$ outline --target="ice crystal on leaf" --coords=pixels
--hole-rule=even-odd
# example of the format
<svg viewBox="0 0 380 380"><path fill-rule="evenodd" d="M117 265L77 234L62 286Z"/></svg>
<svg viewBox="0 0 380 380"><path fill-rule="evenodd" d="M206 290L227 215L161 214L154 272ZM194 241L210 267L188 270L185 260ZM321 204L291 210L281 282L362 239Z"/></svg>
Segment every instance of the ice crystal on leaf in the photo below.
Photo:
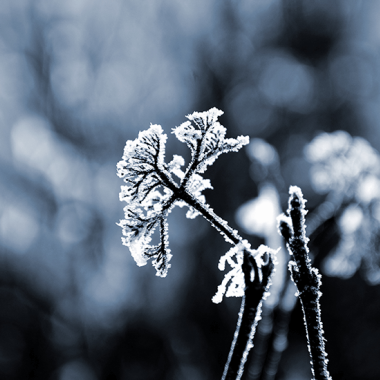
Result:
<svg viewBox="0 0 380 380"><path fill-rule="evenodd" d="M249 138L246 136L240 136L235 139L231 138L225 139L226 129L217 120L223 113L223 111L213 108L206 112L196 112L186 117L190 120L173 129L173 132L178 140L187 144L191 151L192 157L192 161L189 167L195 173L204 173L208 165L212 164L220 154L238 150L249 143ZM191 120L196 125L192 126Z"/></svg>
<svg viewBox="0 0 380 380"><path fill-rule="evenodd" d="M175 174L178 178L182 180L185 174L182 170L181 167L185 165L185 162L183 157L182 156L174 155L172 160L168 165L169 172Z"/></svg>
<svg viewBox="0 0 380 380"><path fill-rule="evenodd" d="M244 295L246 284L244 274L242 267L244 259L244 251L248 251L253 257L255 257L258 268L265 264L261 257L266 253L270 253L274 254L278 251L273 250L262 244L257 250L253 250L247 240L244 240L230 249L227 253L221 256L218 267L221 272L225 270L226 263L228 263L231 268L229 272L225 274L221 284L218 289L212 300L215 303L221 303L224 294L227 297L241 297ZM251 283L253 280L254 272L252 270L251 275Z"/></svg>
<svg viewBox="0 0 380 380"><path fill-rule="evenodd" d="M242 270L243 258L244 249L246 249L245 244L240 243L230 249L225 255L221 256L218 266L219 270L224 271L226 262L231 266L231 270L227 273L218 288L217 292L211 300L215 303L220 303L222 300L225 293L227 297L235 296L238 297L242 297L244 294L245 283L244 274ZM227 285L231 280L231 282L227 291Z"/></svg>
<svg viewBox="0 0 380 380"><path fill-rule="evenodd" d="M177 205L181 207L188 206L187 218L193 218L201 214L208 220L225 236L235 245L241 240L235 232L217 217L206 203L205 196L201 193L206 189L212 189L210 181L201 176L220 154L232 151L236 152L249 142L249 138L241 136L236 139L225 139L226 130L217 120L223 112L215 108L205 112L196 112L187 116L188 121L173 129L173 133L181 142L185 142L191 150L191 160L186 169L182 170L185 162L182 156L174 155L172 161L165 163L165 146L167 138L160 125L151 125L149 129L139 133L138 139L127 141L122 159L117 165L117 174L127 184L121 187L120 200L128 203L124 208L125 218L118 224L123 230L122 244L128 246L134 259L139 266L145 265L149 259L153 259L153 265L156 269L158 276L165 277L170 266L169 262L172 256L168 247L168 230L167 217L173 207ZM158 228L160 235L159 245L151 245L152 235Z"/></svg>

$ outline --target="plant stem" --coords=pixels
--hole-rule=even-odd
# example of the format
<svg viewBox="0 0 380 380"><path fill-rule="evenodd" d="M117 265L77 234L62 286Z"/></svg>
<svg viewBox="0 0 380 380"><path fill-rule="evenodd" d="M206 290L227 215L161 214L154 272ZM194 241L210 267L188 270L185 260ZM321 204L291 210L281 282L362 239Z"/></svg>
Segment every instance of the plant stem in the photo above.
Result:
<svg viewBox="0 0 380 380"><path fill-rule="evenodd" d="M257 324L261 317L261 309L263 298L270 285L270 278L274 268L273 259L270 253L268 253L268 262L261 267L261 274L255 259L248 251L244 251L243 271L245 276L246 287L239 314L239 318L227 362L223 373L222 380L240 380L244 370L244 366L250 350L253 346L252 342L256 329ZM251 276L253 270L254 277Z"/></svg>
<svg viewBox="0 0 380 380"><path fill-rule="evenodd" d="M307 245L308 239L305 232L305 202L301 191L298 187L292 186L289 191L290 195L288 212L290 216L290 221L287 217L280 219L279 230L287 242L287 246L295 261L290 261L289 266L292 278L297 288L303 311L309 352L311 359L313 378L315 380L331 380L327 367L327 355L324 341L319 299L322 293L320 292L321 280L321 276L316 268L312 268L310 262Z"/></svg>
<svg viewBox="0 0 380 380"><path fill-rule="evenodd" d="M176 196L184 201L189 205L201 213L204 218L211 223L212 226L216 229L231 243L236 245L244 240L238 235L237 231L232 229L227 222L214 213L213 210L206 205L201 203L195 198L185 190L177 190Z"/></svg>
<svg viewBox="0 0 380 380"><path fill-rule="evenodd" d="M255 257L245 249L242 269L244 273L246 287L241 306L236 330L222 378L222 380L239 380L243 374L244 368L250 350L253 346L252 342L256 329L257 324L261 317L261 308L264 295L270 285L270 279L274 266L272 255L268 252L268 262L259 269ZM242 239L235 230L228 226L227 222L216 215L209 207L202 204L184 190L180 192L179 197L202 214L204 218L210 222L218 231L224 235L227 240L234 244L238 244ZM253 280L251 275L253 272L254 275Z"/></svg>
<svg viewBox="0 0 380 380"><path fill-rule="evenodd" d="M287 339L290 317L297 299L294 295L296 289L288 274L285 281L278 304L273 310L267 310L267 330L263 332L261 338L262 350L261 355L257 357L255 351L254 361L251 366L249 380L274 380L278 370L278 366L283 352L286 348L288 340ZM263 307L263 315L265 310Z"/></svg>
<svg viewBox="0 0 380 380"><path fill-rule="evenodd" d="M270 285L270 280L274 267L272 254L268 251L268 262L259 268L255 258L250 252L244 249L244 259L242 267L245 280L245 293L243 297L236 329L230 351L222 378L222 380L237 380L241 379L250 349L253 347L252 341L255 333L257 324L261 317L261 309L263 298ZM211 208L201 203L187 191L182 183L181 186L172 189L175 197L182 200L202 214L205 219L226 238L226 240L235 245L243 241L239 234L229 226L227 222L215 214Z"/></svg>

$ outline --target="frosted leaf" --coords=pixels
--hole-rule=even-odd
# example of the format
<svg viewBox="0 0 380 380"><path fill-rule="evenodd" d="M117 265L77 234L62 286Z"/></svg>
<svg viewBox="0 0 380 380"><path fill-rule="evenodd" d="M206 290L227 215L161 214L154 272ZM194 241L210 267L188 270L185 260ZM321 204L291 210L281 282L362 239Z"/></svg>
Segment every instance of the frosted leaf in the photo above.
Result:
<svg viewBox="0 0 380 380"><path fill-rule="evenodd" d="M195 112L191 115L187 115L187 118L195 123L199 128L199 129L203 131L207 129L208 126L214 124L217 120L219 116L223 115L224 112L214 107L215 108L213 108L206 112Z"/></svg>
<svg viewBox="0 0 380 380"><path fill-rule="evenodd" d="M124 237L122 239L123 244L129 247L132 256L136 262L138 266L142 266L146 264L148 258L146 255L146 251L150 248L149 244L151 240L151 236L157 226L159 222L159 218L144 219L136 214L134 214L129 210L127 210L126 215L129 217L124 220L120 221L119 226L123 228L123 233Z"/></svg>
<svg viewBox="0 0 380 380"><path fill-rule="evenodd" d="M249 143L249 137L240 136L235 139L231 138L225 139L226 129L217 120L223 113L223 111L213 108L205 112L196 112L186 117L196 125L194 127L190 122L186 122L173 129L173 132L180 142L185 142L191 150L194 165L193 170L198 173L202 173L206 170L207 166L212 164L220 154L238 150Z"/></svg>
<svg viewBox="0 0 380 380"><path fill-rule="evenodd" d="M218 266L219 270L224 271L227 262L231 268L229 272L225 274L221 284L212 299L213 303L219 303L222 301L224 293L228 297L243 297L245 290L245 279L242 267L244 259L244 251L248 250L255 259L259 268L265 264L261 257L265 253L273 253L277 252L262 244L257 250L252 250L247 240L244 240L233 247L225 254L220 258ZM254 281L252 277L250 281ZM253 271L250 275L253 276Z"/></svg>
<svg viewBox="0 0 380 380"><path fill-rule="evenodd" d="M126 186L121 186L119 197L121 201L125 201L128 205L124 208L125 218L118 224L123 230L123 236L122 241L124 245L128 246L132 256L139 266L146 265L148 258L154 258L153 265L157 268L157 275L165 275L169 266L167 263L171 257L166 238L167 233L164 227L165 219L172 206L173 198L173 191L167 187L174 183L164 163L166 136L159 125L151 125L148 130L140 132L137 139L126 142L122 159L117 165L117 175L126 182ZM160 226L161 241L159 245L155 247L150 246L151 236L158 226ZM180 170L180 166L184 163L180 156L175 156L169 168L174 172Z"/></svg>
<svg viewBox="0 0 380 380"><path fill-rule="evenodd" d="M144 247L148 246L147 242L148 238L144 235L143 235L145 239L136 239L131 242L128 243L128 244L131 254L135 261L138 266L143 266L147 264L147 262L148 258L144 255ZM127 239L123 238L123 242L127 243Z"/></svg>
<svg viewBox="0 0 380 380"><path fill-rule="evenodd" d="M170 249L168 247L168 228L167 223L165 219L160 219L160 229L161 241L159 245L151 247L150 246L145 255L150 258L154 258L152 264L156 270L156 275L160 277L166 277L168 270L171 266L169 263L172 257Z"/></svg>
<svg viewBox="0 0 380 380"><path fill-rule="evenodd" d="M121 189L119 196L120 200L128 203L124 209L125 217L118 225L123 229L123 244L128 246L134 259L139 266L145 265L148 259L152 259L152 263L156 270L158 276L165 277L170 266L169 262L172 256L168 247L167 226L167 218L168 214L174 206L189 206L187 217L193 218L201 214L230 242L234 244L241 239L237 233L229 227L227 223L214 214L212 209L207 205L203 190L212 188L210 181L200 175L221 153L238 150L244 145L248 144L248 137L241 136L236 139L225 139L226 129L217 122L218 117L224 113L220 110L213 108L206 112L196 112L188 116L188 121L173 129L173 133L181 142L185 142L191 150L191 159L185 171L181 168L186 164L182 156L174 155L172 161L165 163L165 146L167 138L160 125L151 124L149 129L138 133L138 138L126 142L122 159L117 165L117 175L124 180L125 184ZM151 236L159 225L160 243L156 246L150 246Z"/></svg>
<svg viewBox="0 0 380 380"><path fill-rule="evenodd" d="M138 139L131 141L127 141L124 151L123 159L117 164L117 175L121 178L128 184L122 188L120 199L129 203L136 200L142 202L154 188L163 184L161 179L157 174L157 169L164 170L164 163L165 145L167 137L162 131L161 125L151 125L149 129L139 133Z"/></svg>
<svg viewBox="0 0 380 380"><path fill-rule="evenodd" d="M202 196L201 192L206 189L213 189L213 188L209 179L203 179L200 175L196 174L193 174L190 178L190 179L186 188L191 195L192 193L192 195L203 203L205 202L205 200L204 196Z"/></svg>
<svg viewBox="0 0 380 380"><path fill-rule="evenodd" d="M198 174L193 174L190 178L187 184L186 189L199 203L204 204L206 203L206 199L202 192L203 190L208 189L213 189L210 180L204 179ZM186 213L186 217L190 219L194 219L196 217L201 214L197 210L190 206L185 203L187 202L176 202L181 208L186 204L189 208L188 212Z"/></svg>
<svg viewBox="0 0 380 380"><path fill-rule="evenodd" d="M219 128L215 127L215 129L210 131L205 135L209 138L206 141L205 146L200 162L197 167L197 171L202 174L207 168L207 166L212 165L221 153L236 152L240 149L245 145L249 143L249 136L239 136L235 139L230 138L228 139L224 139L225 131L225 127L220 126L218 122ZM223 127L223 133L221 130Z"/></svg>
<svg viewBox="0 0 380 380"><path fill-rule="evenodd" d="M174 155L173 158L173 159L168 165L169 172L175 174L178 178L183 179L183 178L185 174L182 170L181 167L184 166L185 162L183 157L178 155Z"/></svg>
<svg viewBox="0 0 380 380"><path fill-rule="evenodd" d="M221 256L218 266L219 270L224 271L226 262L230 265L231 269L224 277L221 284L212 299L213 303L221 303L224 294L229 297L233 296L240 297L244 295L245 283L244 274L242 270L242 266L244 258L243 254L245 249L249 249L250 248L249 244L245 241L244 243L240 243L231 248L225 255ZM231 283L227 291L227 285L231 280Z"/></svg>
<svg viewBox="0 0 380 380"><path fill-rule="evenodd" d="M179 127L173 128L173 132L178 140L182 142L187 144L193 154L195 154L196 148L198 144L197 141L201 139L202 135L201 131L195 129L192 125L190 121L189 121L182 123Z"/></svg>
<svg viewBox="0 0 380 380"><path fill-rule="evenodd" d="M267 246L263 244L262 244L255 250L251 250L251 254L255 257L256 257L256 261L259 268L260 268L268 263L263 259L263 258L265 254L271 254L273 257L274 264L277 264L276 258L276 254L278 253L281 248L276 249L272 249Z"/></svg>

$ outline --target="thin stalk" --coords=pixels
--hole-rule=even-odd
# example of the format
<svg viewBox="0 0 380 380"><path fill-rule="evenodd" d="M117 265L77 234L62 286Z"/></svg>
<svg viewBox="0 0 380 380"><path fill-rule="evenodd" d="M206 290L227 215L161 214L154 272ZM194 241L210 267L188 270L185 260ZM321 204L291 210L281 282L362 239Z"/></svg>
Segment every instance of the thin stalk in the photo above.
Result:
<svg viewBox="0 0 380 380"><path fill-rule="evenodd" d="M255 340L254 355L249 370L248 380L274 380L278 370L278 366L283 352L287 346L288 338L287 340L288 328L291 314L297 299L294 295L296 289L288 274L285 279L285 283L281 291L278 303L275 308L270 308L263 303L263 320L259 326L256 335Z"/></svg>
<svg viewBox="0 0 380 380"><path fill-rule="evenodd" d="M261 344L262 348L258 355L256 342L255 347L255 361L251 364L249 380L274 380L276 376L281 358L287 344L287 338L291 314L296 304L297 298L293 296L295 292L294 285L289 275L287 277L280 298L279 302L271 314L266 316L271 322L267 332L261 336ZM310 236L325 222L334 215L341 206L343 201L343 197L333 194L332 196L328 196L324 202L308 216L308 231ZM257 332L260 333L260 326Z"/></svg>
<svg viewBox="0 0 380 380"><path fill-rule="evenodd" d="M259 376L254 379L256 380L274 380L277 373L280 360L283 352L286 348L288 341L287 335L289 327L290 317L296 303L297 298L294 296L295 290L294 285L289 276L286 280L285 284L279 303L273 312L273 319L272 330L268 339L268 347L265 358L262 363L262 367ZM253 378L249 380L254 380Z"/></svg>
<svg viewBox="0 0 380 380"><path fill-rule="evenodd" d="M227 222L214 213L212 209L206 205L201 203L195 198L185 190L175 192L177 197L181 199L187 203L192 207L198 211L206 220L210 222L212 226L220 232L230 242L235 245L244 240L240 237L236 230L234 230L229 226Z"/></svg>
<svg viewBox="0 0 380 380"><path fill-rule="evenodd" d="M272 255L268 252L268 262L259 269L255 257L245 249L244 254L244 260L242 268L244 273L246 287L241 306L236 330L222 378L222 380L237 380L241 379L250 349L253 347L252 341L255 333L257 324L261 317L261 310L263 298L270 285L270 280L274 267ZM199 202L187 192L183 191L178 196L203 215L204 218L208 221L233 244L237 244L243 240L235 230L231 229L226 222L215 214L213 210Z"/></svg>
<svg viewBox="0 0 380 380"><path fill-rule="evenodd" d="M270 278L274 268L272 255L268 253L268 262L261 267L261 274L255 259L249 252L244 251L243 271L245 276L246 287L241 306L236 330L222 378L222 380L240 380L244 370L244 366L250 350L253 346L252 342L258 322L261 318L261 310L263 298L270 285ZM252 280L252 272L255 274Z"/></svg>
<svg viewBox="0 0 380 380"><path fill-rule="evenodd" d="M327 367L327 354L325 350L325 340L323 336L324 331L322 326L320 305L319 300L321 296L320 288L321 284L321 276L316 268L312 268L308 254L309 251L307 245L308 240L305 229L305 202L301 191L298 187L292 186L289 191L290 195L288 213L291 218L283 216L280 220L279 229L282 235L286 239L288 249L295 259L289 262L289 267L293 281L296 285L303 310L309 353L311 358L312 372L314 380L331 380Z"/></svg>
<svg viewBox="0 0 380 380"><path fill-rule="evenodd" d="M262 308L262 318L261 322L258 326L255 336L255 342L253 350L252 355L248 369L248 374L247 379L252 380L256 380L259 378L266 360L267 351L269 347L271 334L273 333L274 312L273 308L267 306L264 301Z"/></svg>

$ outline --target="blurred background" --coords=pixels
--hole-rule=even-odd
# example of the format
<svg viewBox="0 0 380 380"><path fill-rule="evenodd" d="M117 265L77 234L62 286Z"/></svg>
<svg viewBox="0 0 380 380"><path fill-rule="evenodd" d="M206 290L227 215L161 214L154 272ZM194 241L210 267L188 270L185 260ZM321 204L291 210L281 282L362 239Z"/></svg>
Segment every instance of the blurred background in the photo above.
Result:
<svg viewBox="0 0 380 380"><path fill-rule="evenodd" d="M253 143L245 150L220 157L205 174L215 188L204 192L210 206L255 246L265 242L275 248L282 244L272 218L287 208L288 185L300 185L308 202L310 246L315 264L323 274L322 318L324 325L330 372L334 380L376 380L380 378L380 252L379 160L380 138L380 23L380 2L373 0L196 0L192 1L76 0L2 0L0 10L0 379L81 380L208 380L221 378L235 328L240 299L227 299L217 306L210 301L224 275L217 269L218 258L229 249L223 238L202 219L188 220L183 209L174 209L169 218L170 245L173 256L167 278L157 278L151 264L138 269L127 248L121 245L121 228L115 224L124 216L118 193L123 182L116 176L116 164L121 158L125 142L153 123L160 124L168 135L167 160L175 153L189 159L188 149L171 135L171 128L180 125L190 113L216 107L226 112L220 119L230 136L249 135ZM244 379L307 380L311 375L301 310L295 301L293 288L286 294L285 264L287 252L283 249L278 271L281 278L277 298L268 303L254 352L247 364ZM263 358L272 344L276 364L266 365ZM282 332L270 340L266 339L278 326Z"/></svg>

